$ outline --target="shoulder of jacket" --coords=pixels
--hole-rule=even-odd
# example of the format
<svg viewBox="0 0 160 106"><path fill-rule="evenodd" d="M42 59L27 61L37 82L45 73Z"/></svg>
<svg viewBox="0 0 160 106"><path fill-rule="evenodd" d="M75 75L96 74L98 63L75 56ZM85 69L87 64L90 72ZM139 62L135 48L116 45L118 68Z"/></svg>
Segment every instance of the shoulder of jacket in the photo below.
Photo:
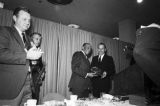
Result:
<svg viewBox="0 0 160 106"><path fill-rule="evenodd" d="M0 33L1 36L6 36L11 34L12 31L13 33L13 29L11 27L7 26L0 26L0 31L1 35Z"/></svg>
<svg viewBox="0 0 160 106"><path fill-rule="evenodd" d="M79 51L77 51L73 53L73 56L81 55L81 52Z"/></svg>
<svg viewBox="0 0 160 106"><path fill-rule="evenodd" d="M10 28L7 26L0 26L0 30L5 30Z"/></svg>
<svg viewBox="0 0 160 106"><path fill-rule="evenodd" d="M112 60L113 60L113 57L112 56L106 55L106 57Z"/></svg>
<svg viewBox="0 0 160 106"><path fill-rule="evenodd" d="M80 51L77 51L73 54L84 54Z"/></svg>

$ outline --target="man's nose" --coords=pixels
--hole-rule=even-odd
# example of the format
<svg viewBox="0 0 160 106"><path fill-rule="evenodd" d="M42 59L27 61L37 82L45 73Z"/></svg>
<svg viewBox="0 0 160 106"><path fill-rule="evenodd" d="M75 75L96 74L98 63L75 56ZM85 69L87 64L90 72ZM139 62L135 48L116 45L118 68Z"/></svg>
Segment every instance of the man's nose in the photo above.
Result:
<svg viewBox="0 0 160 106"><path fill-rule="evenodd" d="M30 25L30 21L26 21L26 24L29 25Z"/></svg>

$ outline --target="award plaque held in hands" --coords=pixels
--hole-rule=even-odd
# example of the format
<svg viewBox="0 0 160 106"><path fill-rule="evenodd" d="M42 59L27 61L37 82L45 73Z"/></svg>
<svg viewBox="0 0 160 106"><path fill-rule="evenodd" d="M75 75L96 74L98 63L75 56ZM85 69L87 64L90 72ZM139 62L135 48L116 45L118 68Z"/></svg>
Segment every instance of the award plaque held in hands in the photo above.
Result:
<svg viewBox="0 0 160 106"><path fill-rule="evenodd" d="M91 72L95 73L95 75L100 76L104 73L103 72L100 68L96 67L92 67L91 70Z"/></svg>

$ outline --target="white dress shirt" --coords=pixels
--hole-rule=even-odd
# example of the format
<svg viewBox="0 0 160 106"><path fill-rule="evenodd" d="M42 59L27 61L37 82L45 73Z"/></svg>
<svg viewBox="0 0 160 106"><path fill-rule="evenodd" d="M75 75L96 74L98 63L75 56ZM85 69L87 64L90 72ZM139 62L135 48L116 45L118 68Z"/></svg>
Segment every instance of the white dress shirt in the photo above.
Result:
<svg viewBox="0 0 160 106"><path fill-rule="evenodd" d="M99 57L101 62L104 56L104 53L103 55L99 55L98 59L99 61Z"/></svg>
<svg viewBox="0 0 160 106"><path fill-rule="evenodd" d="M22 40L24 45L25 45L23 39L23 35L21 34L26 32L22 32L18 27L14 26L18 32Z"/></svg>

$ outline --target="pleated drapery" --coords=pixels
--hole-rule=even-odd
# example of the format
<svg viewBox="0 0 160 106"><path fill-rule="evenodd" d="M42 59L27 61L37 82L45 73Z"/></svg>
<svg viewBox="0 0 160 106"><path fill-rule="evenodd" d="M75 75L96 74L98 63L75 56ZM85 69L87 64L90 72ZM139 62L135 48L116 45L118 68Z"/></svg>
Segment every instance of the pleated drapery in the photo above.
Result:
<svg viewBox="0 0 160 106"><path fill-rule="evenodd" d="M71 76L71 62L72 56L75 51L77 51L81 50L81 48L82 44L86 42L91 43L91 35L87 32L71 28L69 28L66 26L61 25L60 33L59 38L59 45L58 68L58 81L57 79L58 87L58 92L59 92L67 97L69 97L70 93L68 88L68 84Z"/></svg>
<svg viewBox="0 0 160 106"><path fill-rule="evenodd" d="M0 25L3 26L11 26L12 22L12 11L0 9Z"/></svg>
<svg viewBox="0 0 160 106"><path fill-rule="evenodd" d="M57 69L58 63L57 65L58 55L58 38L59 28L57 24L50 21L47 21L42 19L34 18L33 16L33 30L34 32L38 32L42 34L42 41L41 48L44 53L42 57L43 60L45 65L46 65L46 74L45 79L43 85L41 89L41 94L40 92L41 97L42 97L47 94L51 92L57 92L57 80L58 74Z"/></svg>

